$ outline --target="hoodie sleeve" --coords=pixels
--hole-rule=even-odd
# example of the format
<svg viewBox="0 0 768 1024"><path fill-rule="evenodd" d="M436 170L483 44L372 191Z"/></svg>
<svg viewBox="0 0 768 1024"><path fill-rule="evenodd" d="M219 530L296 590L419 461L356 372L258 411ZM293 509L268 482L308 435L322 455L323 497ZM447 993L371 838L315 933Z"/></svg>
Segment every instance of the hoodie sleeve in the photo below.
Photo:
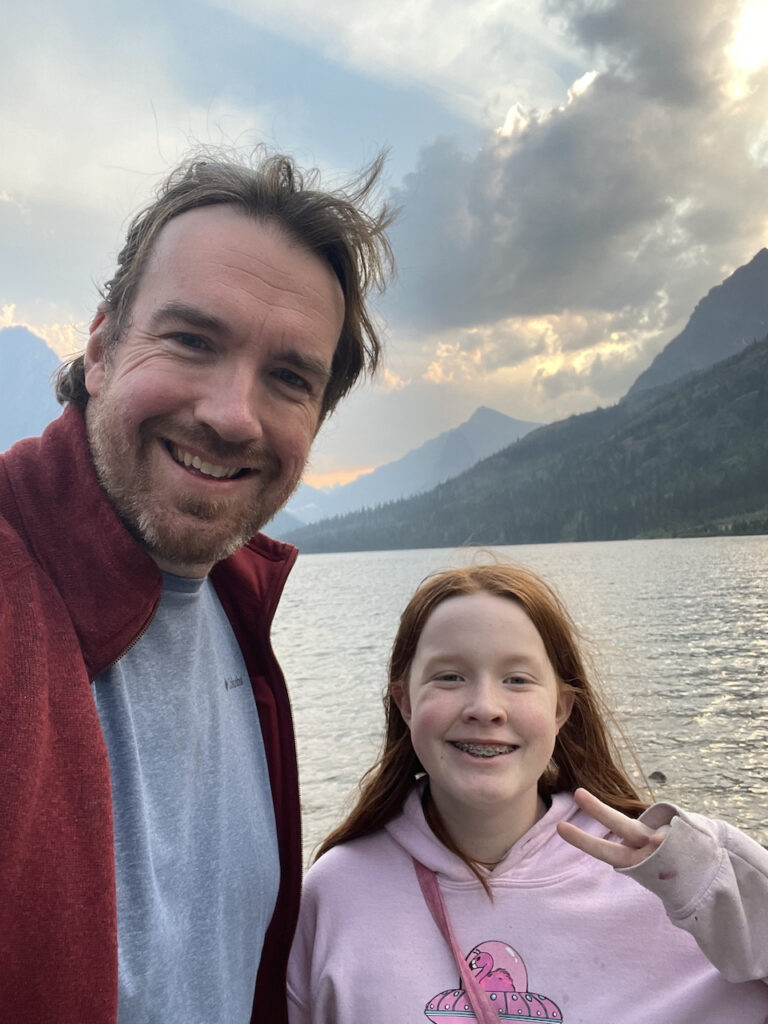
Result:
<svg viewBox="0 0 768 1024"><path fill-rule="evenodd" d="M344 870L337 870L337 862L344 859L344 848L334 848L310 868L304 880L298 923L288 963L287 980L288 1024L328 1024L352 1019L346 1003L346 990L339 991L335 971L335 960L343 938L338 929L338 919L346 923L349 907Z"/></svg>
<svg viewBox="0 0 768 1024"><path fill-rule="evenodd" d="M313 1020L310 983L314 931L315 909L305 890L302 899L301 909L288 965L287 980L288 1012L289 1024L312 1024Z"/></svg>
<svg viewBox="0 0 768 1024"><path fill-rule="evenodd" d="M663 843L652 855L636 866L619 870L661 898L670 922L692 935L704 953L728 981L738 983L758 979L768 984L768 851L742 832L724 822L681 810L673 805L662 803L650 807L639 819L650 828L667 831Z"/></svg>

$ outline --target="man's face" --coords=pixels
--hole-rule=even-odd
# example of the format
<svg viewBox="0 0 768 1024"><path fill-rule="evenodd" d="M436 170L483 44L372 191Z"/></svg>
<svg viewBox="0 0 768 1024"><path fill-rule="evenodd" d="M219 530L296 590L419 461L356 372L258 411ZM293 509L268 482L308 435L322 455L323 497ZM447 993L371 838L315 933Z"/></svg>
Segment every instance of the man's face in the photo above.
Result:
<svg viewBox="0 0 768 1024"><path fill-rule="evenodd" d="M98 477L129 530L137 536L161 568L179 575L200 576L241 546L276 513L297 486L319 424L322 401L344 315L342 290L329 267L270 223L258 221L227 205L184 212L164 227L139 284L128 325L112 353L104 353L108 320L96 318L85 354L86 385L91 397L86 410L88 436Z"/></svg>

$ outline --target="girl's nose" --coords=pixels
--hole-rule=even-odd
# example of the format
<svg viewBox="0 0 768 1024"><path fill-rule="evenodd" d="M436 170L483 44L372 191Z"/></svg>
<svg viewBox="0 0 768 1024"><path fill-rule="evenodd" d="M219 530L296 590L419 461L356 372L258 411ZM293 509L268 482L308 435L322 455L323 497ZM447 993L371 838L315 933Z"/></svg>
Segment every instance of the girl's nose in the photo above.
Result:
<svg viewBox="0 0 768 1024"><path fill-rule="evenodd" d="M469 699L465 708L465 717L470 720L495 722L502 721L506 718L506 709L500 684L493 679L480 679L470 689Z"/></svg>

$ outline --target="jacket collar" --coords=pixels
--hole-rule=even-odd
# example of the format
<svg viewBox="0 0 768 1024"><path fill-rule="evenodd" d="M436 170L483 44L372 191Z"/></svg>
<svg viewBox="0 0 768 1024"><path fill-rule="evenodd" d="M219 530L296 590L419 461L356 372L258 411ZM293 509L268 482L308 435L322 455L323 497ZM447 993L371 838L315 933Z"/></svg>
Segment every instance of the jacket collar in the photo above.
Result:
<svg viewBox="0 0 768 1024"><path fill-rule="evenodd" d="M25 546L59 592L77 634L91 679L115 662L148 626L159 602L163 578L154 561L128 533L100 485L93 466L82 414L71 404L46 429L41 437L22 440L0 458L0 513L24 540ZM292 547L257 534L246 546L276 567L258 589L262 615L270 622L283 584L297 553ZM243 549L213 569L212 578L218 589L239 589L238 582L253 587L253 569L247 571Z"/></svg>

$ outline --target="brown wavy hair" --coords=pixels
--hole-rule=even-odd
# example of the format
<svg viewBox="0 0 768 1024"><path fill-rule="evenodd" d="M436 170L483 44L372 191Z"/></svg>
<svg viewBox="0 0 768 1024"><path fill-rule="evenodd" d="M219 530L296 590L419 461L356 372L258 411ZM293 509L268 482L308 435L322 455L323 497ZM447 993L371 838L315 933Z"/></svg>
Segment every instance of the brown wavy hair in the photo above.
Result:
<svg viewBox="0 0 768 1024"><path fill-rule="evenodd" d="M136 214L130 223L114 276L103 286L100 312L110 312L111 329L106 338L107 354L114 349L129 324L133 303L143 274L161 231L169 221L185 212L207 206L231 205L256 219L275 223L294 241L329 265L342 289L345 306L344 319L322 405L321 420L331 412L363 372L374 373L380 359L381 345L378 330L366 301L373 288L382 291L395 266L386 231L397 213L385 201L370 213L386 155L383 151L346 186L332 191L321 190L319 170L301 171L290 156L269 153L259 146L247 163L216 151L193 154L175 168L158 186L154 200ZM62 404L71 402L84 411L89 397L85 384L82 354L60 367L55 382L57 400Z"/></svg>
<svg viewBox="0 0 768 1024"><path fill-rule="evenodd" d="M390 658L388 688L384 700L386 728L382 754L361 780L357 802L350 814L319 846L317 857L339 844L377 831L398 814L418 775L425 772L412 746L410 732L392 696L407 680L422 631L435 608L445 600L482 591L515 601L523 608L540 635L562 691L572 694L572 711L557 735L552 761L539 782L539 792L547 804L554 793L585 787L607 804L634 818L649 806L630 779L608 724L621 732L590 673L577 628L555 590L538 575L517 565L499 563L444 570L425 578L403 611ZM425 815L434 832L447 847L464 859L485 885L477 863L463 853L448 834L425 787Z"/></svg>

